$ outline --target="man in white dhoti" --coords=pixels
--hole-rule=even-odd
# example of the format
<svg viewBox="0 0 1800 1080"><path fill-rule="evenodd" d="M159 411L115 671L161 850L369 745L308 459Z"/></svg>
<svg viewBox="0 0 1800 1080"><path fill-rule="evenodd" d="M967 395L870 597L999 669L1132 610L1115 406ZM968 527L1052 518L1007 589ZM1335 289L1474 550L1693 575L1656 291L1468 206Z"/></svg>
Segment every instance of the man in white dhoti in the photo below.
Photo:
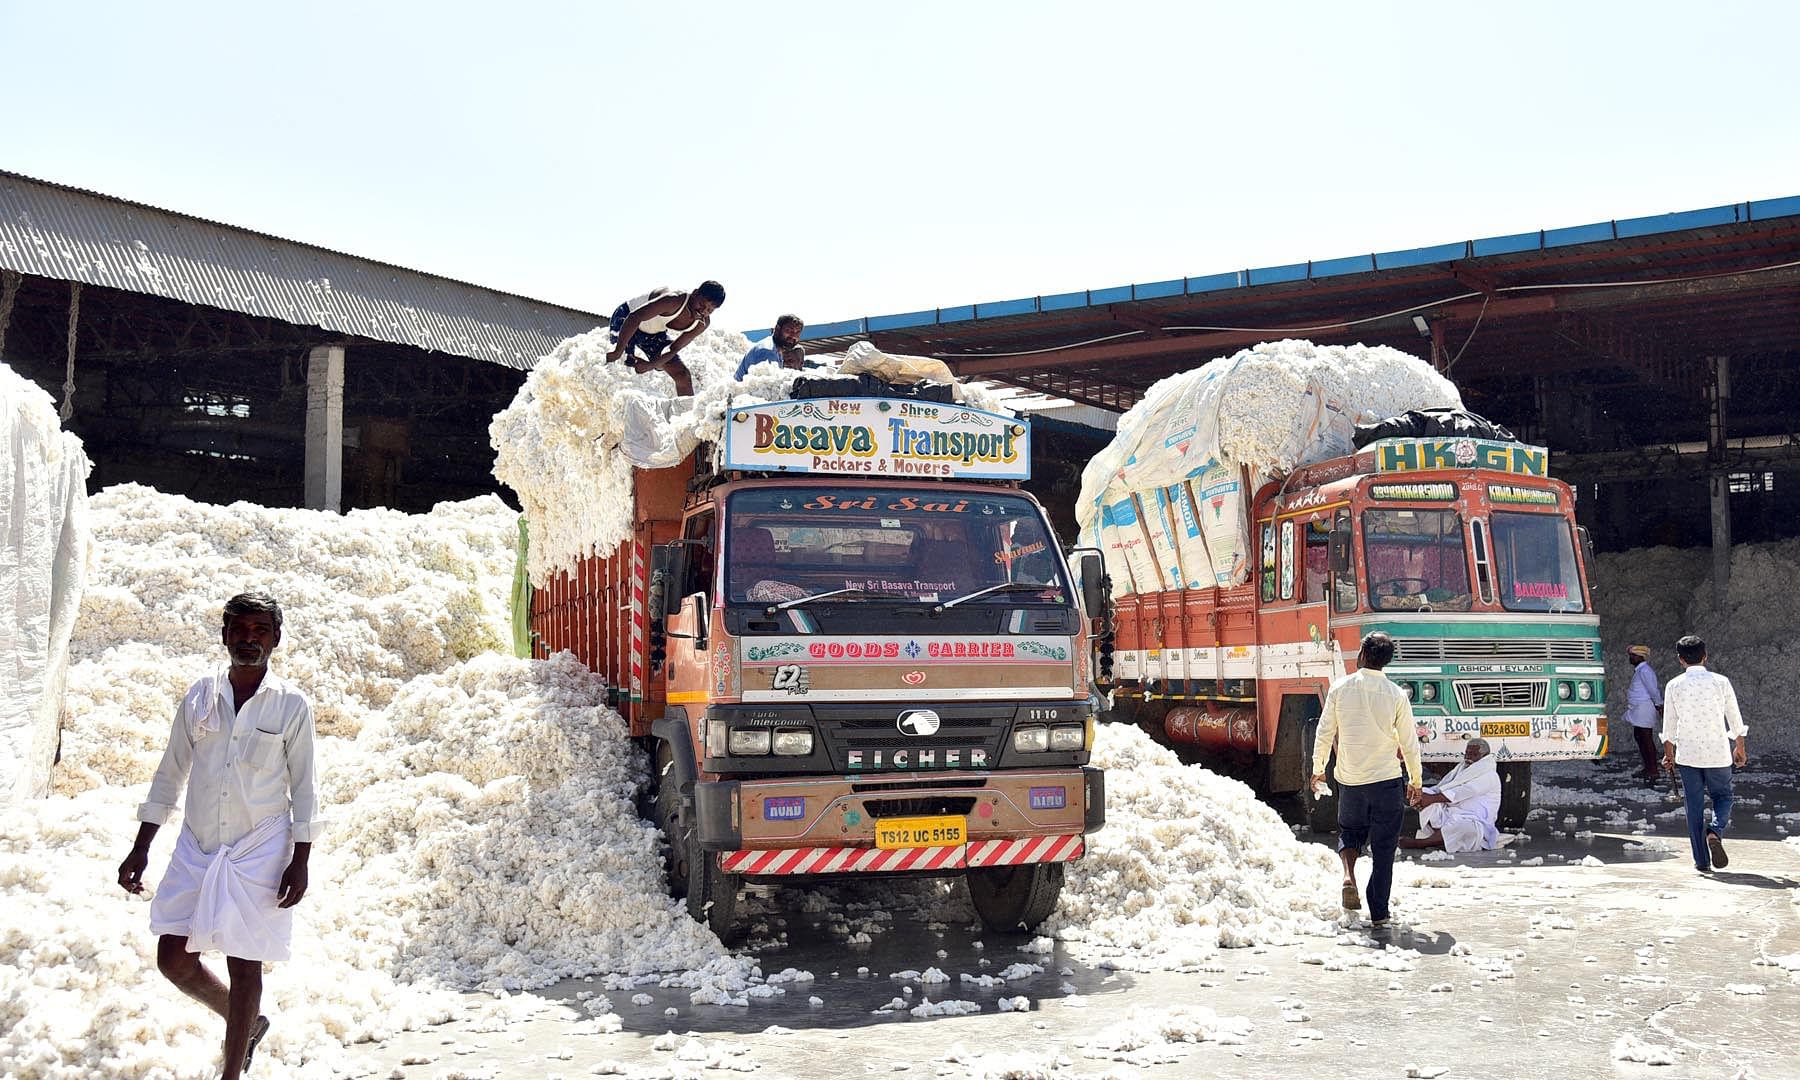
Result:
<svg viewBox="0 0 1800 1080"><path fill-rule="evenodd" d="M307 891L310 847L318 828L312 708L302 691L268 671L269 656L281 641L282 613L278 602L261 593L244 593L225 604L222 637L231 665L191 686L177 709L168 743L139 816L138 839L118 871L119 884L130 893L141 893L151 839L177 808L186 781L185 816L170 865L150 904L151 930L158 935L157 965L167 980L226 1019L223 1080L238 1080L270 1024L259 1012L264 962L288 959L293 909ZM229 988L198 958L209 949L225 953Z"/></svg>
<svg viewBox="0 0 1800 1080"><path fill-rule="evenodd" d="M1493 849L1499 840L1495 824L1501 797L1501 786L1496 763L1485 740L1477 738L1469 741L1464 754L1464 761L1433 786L1425 786L1412 804L1419 810L1420 827L1415 837L1402 840L1400 846L1408 848L1442 848L1451 853Z"/></svg>

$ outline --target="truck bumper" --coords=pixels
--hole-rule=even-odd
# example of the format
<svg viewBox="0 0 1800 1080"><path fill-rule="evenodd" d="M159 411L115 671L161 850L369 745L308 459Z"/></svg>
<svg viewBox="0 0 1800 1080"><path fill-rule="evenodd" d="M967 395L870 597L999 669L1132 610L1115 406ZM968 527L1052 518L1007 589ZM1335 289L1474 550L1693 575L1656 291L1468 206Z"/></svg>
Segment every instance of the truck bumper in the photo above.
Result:
<svg viewBox="0 0 1800 1080"><path fill-rule="evenodd" d="M726 871L750 874L814 874L872 872L943 872L975 867L1073 860L1085 853L1084 836L1105 824L1104 772L1094 767L1076 767L973 775L963 772L857 777L701 781L695 785L695 830L701 848L722 852L721 865ZM876 822L899 817L960 820L964 826L965 842L955 845L882 849L875 845Z"/></svg>

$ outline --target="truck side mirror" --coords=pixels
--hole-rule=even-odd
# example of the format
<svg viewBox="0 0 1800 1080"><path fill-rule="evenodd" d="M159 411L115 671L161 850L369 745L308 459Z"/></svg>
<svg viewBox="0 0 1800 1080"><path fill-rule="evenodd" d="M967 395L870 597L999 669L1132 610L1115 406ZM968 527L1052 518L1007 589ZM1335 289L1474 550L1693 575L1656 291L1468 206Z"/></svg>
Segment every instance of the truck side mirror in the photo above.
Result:
<svg viewBox="0 0 1800 1080"><path fill-rule="evenodd" d="M1589 531L1586 526L1576 525L1576 532L1580 542L1585 565L1587 582L1590 592L1597 594L1600 590L1595 575L1597 564L1594 552L1594 546Z"/></svg>
<svg viewBox="0 0 1800 1080"><path fill-rule="evenodd" d="M663 628L663 622L670 613L670 598L677 595L687 571L687 550L682 542L657 545L652 551L650 576L646 598L647 614L651 625L659 631Z"/></svg>
<svg viewBox="0 0 1800 1080"><path fill-rule="evenodd" d="M1103 586L1104 566L1099 552L1086 551L1077 556L1076 571L1084 609L1090 618L1101 618L1105 616L1105 595Z"/></svg>
<svg viewBox="0 0 1800 1080"><path fill-rule="evenodd" d="M1330 571L1337 574L1349 574L1352 564L1352 555L1351 536L1348 530L1339 529L1330 533L1328 542Z"/></svg>

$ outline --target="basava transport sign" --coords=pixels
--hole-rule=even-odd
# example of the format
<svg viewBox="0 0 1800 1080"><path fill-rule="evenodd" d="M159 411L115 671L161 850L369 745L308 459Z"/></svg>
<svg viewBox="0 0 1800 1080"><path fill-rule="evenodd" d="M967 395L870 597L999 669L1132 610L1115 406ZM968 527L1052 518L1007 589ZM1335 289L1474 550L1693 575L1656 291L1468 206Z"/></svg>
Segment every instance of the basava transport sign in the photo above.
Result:
<svg viewBox="0 0 1800 1080"><path fill-rule="evenodd" d="M886 398L848 398L772 402L728 410L724 467L735 470L885 477L931 477L947 479L1028 479L1030 472L1030 430L1023 420L956 405Z"/></svg>

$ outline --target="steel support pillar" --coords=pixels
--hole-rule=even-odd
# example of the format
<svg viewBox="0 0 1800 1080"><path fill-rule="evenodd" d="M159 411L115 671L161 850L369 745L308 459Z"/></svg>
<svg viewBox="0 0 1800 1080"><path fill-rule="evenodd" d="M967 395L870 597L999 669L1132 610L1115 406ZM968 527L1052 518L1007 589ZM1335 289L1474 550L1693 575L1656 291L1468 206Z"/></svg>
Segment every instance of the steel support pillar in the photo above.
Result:
<svg viewBox="0 0 1800 1080"><path fill-rule="evenodd" d="M339 344L313 347L308 356L305 443L305 504L307 508L340 512L342 507L342 468L345 348Z"/></svg>
<svg viewBox="0 0 1800 1080"><path fill-rule="evenodd" d="M1729 358L1722 356L1708 357L1709 391L1708 453L1711 466L1710 484L1711 533L1713 558L1712 583L1715 606L1723 609L1728 593L1731 555L1730 488L1729 468L1726 458L1726 409L1729 398Z"/></svg>

